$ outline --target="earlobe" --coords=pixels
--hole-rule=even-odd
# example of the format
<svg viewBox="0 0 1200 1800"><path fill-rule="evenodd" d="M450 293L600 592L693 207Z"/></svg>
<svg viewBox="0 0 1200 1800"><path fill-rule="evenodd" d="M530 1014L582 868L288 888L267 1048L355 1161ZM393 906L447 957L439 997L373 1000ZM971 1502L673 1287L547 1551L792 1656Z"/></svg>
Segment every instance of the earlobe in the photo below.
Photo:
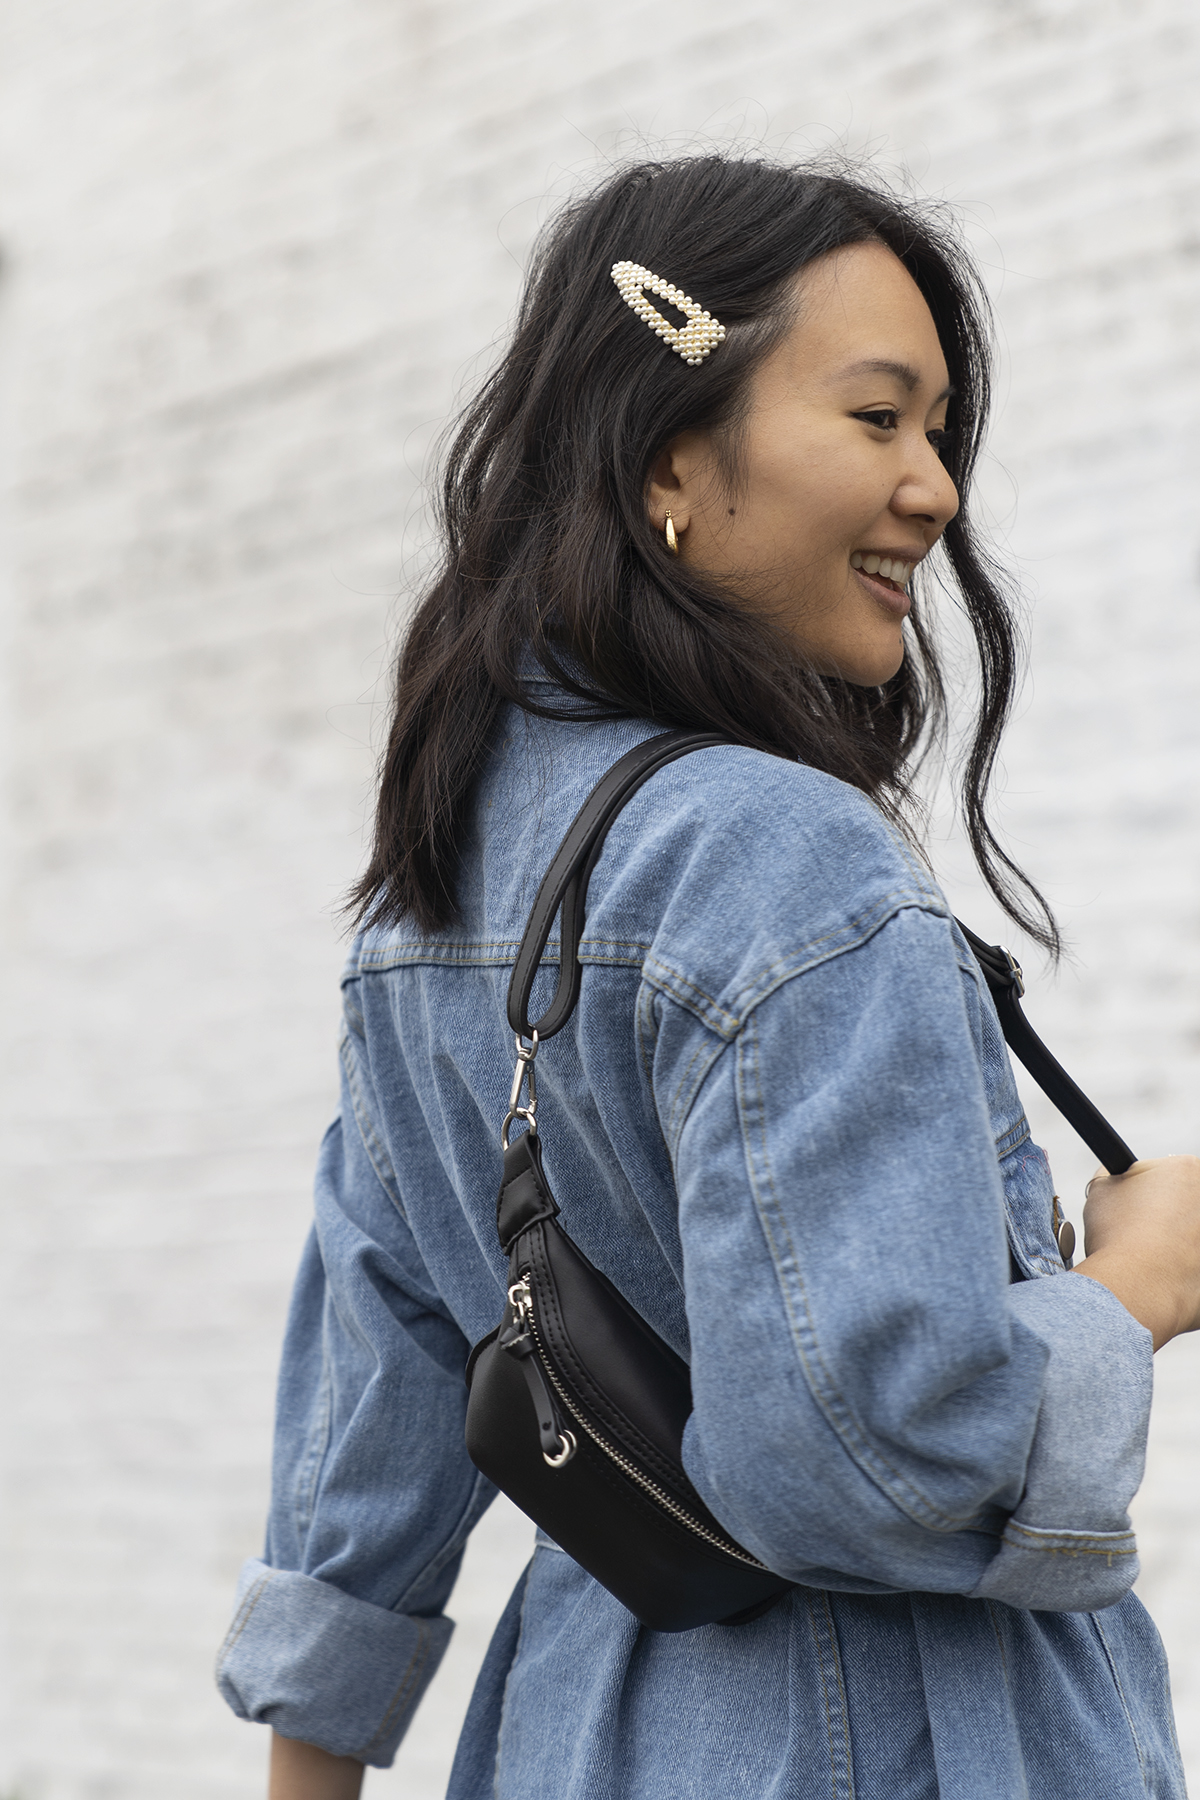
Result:
<svg viewBox="0 0 1200 1800"><path fill-rule="evenodd" d="M690 520L690 508L684 499L684 488L676 464L675 445L663 450L654 464L647 487L647 506L652 527L666 536L668 549L674 554L678 553L677 538L686 530Z"/></svg>

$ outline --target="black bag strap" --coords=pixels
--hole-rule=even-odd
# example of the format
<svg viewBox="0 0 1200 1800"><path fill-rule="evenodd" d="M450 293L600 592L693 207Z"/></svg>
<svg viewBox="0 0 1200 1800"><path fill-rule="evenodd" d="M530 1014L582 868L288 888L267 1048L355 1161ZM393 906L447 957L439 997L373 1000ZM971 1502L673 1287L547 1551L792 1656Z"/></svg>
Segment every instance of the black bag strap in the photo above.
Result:
<svg viewBox="0 0 1200 1800"><path fill-rule="evenodd" d="M585 918L587 887L610 826L633 794L663 767L693 750L731 743L722 734L676 729L644 741L617 761L597 783L572 822L538 890L511 977L507 1004L508 1024L519 1037L536 1035L540 1043L556 1034L568 1020L578 1000L582 971L577 955ZM527 1011L534 981L556 917L562 913L559 977L553 999L542 1017L531 1024Z"/></svg>
<svg viewBox="0 0 1200 1800"><path fill-rule="evenodd" d="M989 946L959 920L958 924L988 983L1007 1044L1046 1095L1111 1174L1124 1173L1138 1158L1058 1062L1025 1018L1020 1002L1025 991L1022 971L1010 952L1000 946Z"/></svg>
<svg viewBox="0 0 1200 1800"><path fill-rule="evenodd" d="M575 817L539 888L514 966L508 994L508 1021L515 1034L543 1042L563 1028L578 1002L582 972L578 952L584 925L588 884L611 824L634 793L663 767L694 750L731 743L722 734L675 729L644 741L616 762L598 782ZM1005 948L989 945L956 920L978 963L993 997L1004 1036L1013 1053L1110 1173L1124 1173L1137 1157L1064 1070L1026 1020L1019 1002L1025 988L1020 967ZM556 917L561 916L559 979L551 1002L541 1018L531 1024L527 1012L533 984Z"/></svg>

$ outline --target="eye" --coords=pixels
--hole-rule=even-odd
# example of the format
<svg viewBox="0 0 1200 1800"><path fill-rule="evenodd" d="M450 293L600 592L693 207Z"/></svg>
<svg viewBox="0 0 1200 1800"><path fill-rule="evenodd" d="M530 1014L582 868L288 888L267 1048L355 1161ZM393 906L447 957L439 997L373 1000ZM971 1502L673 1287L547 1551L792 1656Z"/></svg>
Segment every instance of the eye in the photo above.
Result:
<svg viewBox="0 0 1200 1800"><path fill-rule="evenodd" d="M928 440L941 460L945 462L952 449L955 435L951 428L944 428L931 431L926 434Z"/></svg>
<svg viewBox="0 0 1200 1800"><path fill-rule="evenodd" d="M898 422L898 409L872 409L867 411L856 412L852 416L868 423L876 428L887 431L895 430Z"/></svg>

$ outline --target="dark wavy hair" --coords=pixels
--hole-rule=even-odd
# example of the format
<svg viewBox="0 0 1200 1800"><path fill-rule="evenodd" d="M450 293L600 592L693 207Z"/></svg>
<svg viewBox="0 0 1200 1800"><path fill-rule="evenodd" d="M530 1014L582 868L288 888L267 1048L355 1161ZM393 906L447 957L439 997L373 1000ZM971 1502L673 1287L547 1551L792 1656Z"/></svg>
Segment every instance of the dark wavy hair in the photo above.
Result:
<svg viewBox="0 0 1200 1800"><path fill-rule="evenodd" d="M888 683L867 689L815 671L775 622L667 552L646 511L649 475L660 453L681 431L713 430L728 476L737 480L738 430L753 373L795 317L797 272L833 250L872 240L888 245L914 278L934 318L955 391L944 457L962 501L941 542L979 653L978 711L961 771L961 811L980 871L1005 913L1054 954L1060 938L1046 902L996 840L984 804L1018 671L1016 632L1006 589L973 535L968 492L989 402L989 312L975 270L938 212L830 170L708 154L623 168L558 214L537 245L510 348L461 419L446 461L440 506L441 566L410 623L398 663L394 710L381 767L372 856L348 903L356 919L437 929L453 919L460 842L471 794L504 701L555 718L564 710L532 701L522 679L533 659L563 687L566 710L719 731L745 745L806 762L861 789L902 825L909 813L913 767L945 723L944 685L919 592L907 623L904 665ZM624 303L609 274L621 258L645 264L694 296L727 326L726 342L699 368L670 353Z"/></svg>

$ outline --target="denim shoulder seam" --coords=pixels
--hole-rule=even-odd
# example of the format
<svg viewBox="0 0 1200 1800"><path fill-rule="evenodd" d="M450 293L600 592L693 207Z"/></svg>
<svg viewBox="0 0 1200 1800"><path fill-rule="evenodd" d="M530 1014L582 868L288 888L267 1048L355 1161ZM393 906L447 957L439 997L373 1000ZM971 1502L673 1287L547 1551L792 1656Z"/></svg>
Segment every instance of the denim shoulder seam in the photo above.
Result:
<svg viewBox="0 0 1200 1800"><path fill-rule="evenodd" d="M807 1299L801 1264L775 1188L767 1139L765 1102L753 1014L738 1036L737 1102L754 1201L777 1278L796 1353L813 1399L854 1462L907 1516L928 1529L951 1533L976 1523L977 1515L954 1516L946 1513L876 1449L826 1365Z"/></svg>
<svg viewBox="0 0 1200 1800"><path fill-rule="evenodd" d="M898 854L912 876L917 889L935 900L944 902L931 871L917 854L913 846L888 818L880 812L882 825Z"/></svg>
<svg viewBox="0 0 1200 1800"><path fill-rule="evenodd" d="M944 900L938 895L924 895L910 888L902 888L880 897L871 908L765 966L743 984L727 1005L722 1003L681 970L661 958L649 954L644 965L644 977L690 1011L713 1032L731 1042L744 1027L753 1010L787 982L862 946L903 910L921 910L942 917L949 917Z"/></svg>
<svg viewBox="0 0 1200 1800"><path fill-rule="evenodd" d="M364 1149L380 1184L403 1219L405 1215L397 1179L386 1149L376 1130L373 1119L361 1089L356 1058L350 1039L349 1027L344 1025L339 1042L339 1052L345 1073L356 1123Z"/></svg>

